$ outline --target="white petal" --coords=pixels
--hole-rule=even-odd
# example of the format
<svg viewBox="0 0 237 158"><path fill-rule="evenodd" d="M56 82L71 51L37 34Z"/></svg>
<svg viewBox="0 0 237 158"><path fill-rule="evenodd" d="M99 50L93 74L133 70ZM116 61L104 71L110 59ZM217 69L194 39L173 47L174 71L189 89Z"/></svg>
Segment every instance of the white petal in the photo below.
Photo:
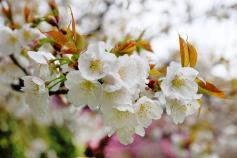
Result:
<svg viewBox="0 0 237 158"><path fill-rule="evenodd" d="M69 100L73 105L78 106L85 106L87 105L87 101L88 97L82 94L82 92L80 92L79 93L80 87L78 87L74 85L74 86L70 88L67 95Z"/></svg>
<svg viewBox="0 0 237 158"><path fill-rule="evenodd" d="M190 67L184 67L186 68L182 68L181 73L181 74L190 80L193 80L191 81L195 80L198 74L198 71Z"/></svg>
<svg viewBox="0 0 237 158"><path fill-rule="evenodd" d="M0 30L1 37L0 40L0 57L5 56L7 56L11 54L15 54L17 55L19 54L21 50L21 46L20 45L17 37L15 33L15 31L13 31L8 27L1 27Z"/></svg>
<svg viewBox="0 0 237 158"><path fill-rule="evenodd" d="M163 112L163 109L161 105L154 104L150 110L149 113L150 111L150 117L155 120L160 119Z"/></svg>
<svg viewBox="0 0 237 158"><path fill-rule="evenodd" d="M25 47L26 47L32 42L35 40L39 39L40 37L44 37L43 36L40 31L36 28L32 28L28 25L24 25L19 31L18 29L16 33L18 37L21 44L22 45Z"/></svg>
<svg viewBox="0 0 237 158"><path fill-rule="evenodd" d="M120 129L116 132L118 137L118 138L121 143L125 145L131 144L133 142L133 138L131 133L130 133L129 129Z"/></svg>
<svg viewBox="0 0 237 158"><path fill-rule="evenodd" d="M80 71L72 71L68 73L66 77L67 79L65 83L65 86L68 88L70 88L74 86L74 84L78 84L84 80L81 75Z"/></svg>
<svg viewBox="0 0 237 158"><path fill-rule="evenodd" d="M200 105L197 100L192 100L194 101L190 101L186 102L187 106L187 110L186 114L187 116L190 115L195 114L193 113L197 112L200 107Z"/></svg>
<svg viewBox="0 0 237 158"><path fill-rule="evenodd" d="M164 105L166 104L166 100L164 94L161 92L156 92L155 95L156 98L157 96L159 103L159 104Z"/></svg>
<svg viewBox="0 0 237 158"><path fill-rule="evenodd" d="M175 124L182 123L184 120L186 116L186 113L187 107L180 102L176 100L168 100L166 107L166 111L168 115L170 115L172 119Z"/></svg>
<svg viewBox="0 0 237 158"><path fill-rule="evenodd" d="M105 109L108 106L114 107L118 107L126 105L132 105L132 98L131 94L125 89L124 88L117 90L113 92L108 92L104 91L102 97L101 102L102 100L101 107L102 105L101 109L103 110L105 105Z"/></svg>
<svg viewBox="0 0 237 158"><path fill-rule="evenodd" d="M95 45L90 45L87 51L80 55L80 57L78 60L78 67L83 77L89 80L95 80L103 78L112 68L115 62L116 62L116 58L114 54L106 52L105 50L101 52L99 44Z"/></svg>
<svg viewBox="0 0 237 158"><path fill-rule="evenodd" d="M88 90L84 88L82 84L84 84L83 82L76 84L73 85L73 83L69 89L68 96L70 103L71 101L73 105L78 106L83 106L87 105L91 108L94 109L98 108L98 107L100 103L101 89L101 87L99 83L91 83L93 87L90 87L93 89ZM88 81L87 81L85 82L90 82Z"/></svg>
<svg viewBox="0 0 237 158"><path fill-rule="evenodd" d="M48 93L39 94L35 93L26 93L26 100L25 100L27 105L29 105L29 106L34 113L35 114L41 116L45 115L48 111L49 98Z"/></svg>
<svg viewBox="0 0 237 158"><path fill-rule="evenodd" d="M145 131L143 127L139 126L138 125L135 129L136 134L137 134L143 137L145 136Z"/></svg>
<svg viewBox="0 0 237 158"><path fill-rule="evenodd" d="M44 64L47 65L48 63L47 64L47 60L43 55L43 54L39 52L29 51L28 52L29 57L35 61L36 62L40 64Z"/></svg>
<svg viewBox="0 0 237 158"><path fill-rule="evenodd" d="M101 80L103 80L103 84L102 84L104 91L109 92L113 92L122 88L123 84L119 77L119 75L111 73L109 73Z"/></svg>

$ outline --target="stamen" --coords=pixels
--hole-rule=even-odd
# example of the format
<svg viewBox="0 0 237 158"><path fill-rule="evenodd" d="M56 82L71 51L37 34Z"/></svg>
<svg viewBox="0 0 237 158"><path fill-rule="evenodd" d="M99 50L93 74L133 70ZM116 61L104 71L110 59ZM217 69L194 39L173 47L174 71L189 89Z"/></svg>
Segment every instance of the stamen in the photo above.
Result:
<svg viewBox="0 0 237 158"><path fill-rule="evenodd" d="M95 60L91 61L90 65L90 69L94 72L100 71L101 70L103 65L101 61L99 60Z"/></svg>

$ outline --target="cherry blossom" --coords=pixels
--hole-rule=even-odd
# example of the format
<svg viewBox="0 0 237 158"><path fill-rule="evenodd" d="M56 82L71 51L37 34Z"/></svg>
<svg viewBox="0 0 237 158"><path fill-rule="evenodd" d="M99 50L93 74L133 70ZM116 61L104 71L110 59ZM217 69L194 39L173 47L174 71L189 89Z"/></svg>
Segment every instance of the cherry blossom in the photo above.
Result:
<svg viewBox="0 0 237 158"><path fill-rule="evenodd" d="M2 37L0 40L0 57L5 56L12 54L19 54L21 52L21 48L18 37L17 38L16 31L12 31L9 27L1 27L0 29L0 33Z"/></svg>
<svg viewBox="0 0 237 158"><path fill-rule="evenodd" d="M45 86L45 84L43 80L37 77L33 76L26 76L21 78L24 80L24 86L21 90L25 92L25 102L31 109L34 113L40 116L42 116L46 114L48 109L49 99L48 89Z"/></svg>
<svg viewBox="0 0 237 158"><path fill-rule="evenodd" d="M105 43L101 42L98 43L89 45L87 51L81 54L81 55L78 61L78 66L79 70L84 78L86 78L89 80L93 80L100 79L106 75L112 68L116 60L116 59L115 55L108 52L106 52L106 47Z"/></svg>
<svg viewBox="0 0 237 158"><path fill-rule="evenodd" d="M71 71L67 76L67 80L65 83L66 87L69 89L68 96L69 101L71 101L73 105L78 106L84 106L88 105L91 109L95 109L99 107L101 98L102 91L101 84L97 81L91 81L83 78L80 72L78 71Z"/></svg>
<svg viewBox="0 0 237 158"><path fill-rule="evenodd" d="M198 74L198 71L192 68L188 67L181 67L181 65L177 63L174 62L173 61L167 69L167 73L166 77L162 80L161 87L163 94L168 97L173 97L179 99L198 99L202 96L198 94L197 95L198 90L198 86L195 80Z"/></svg>

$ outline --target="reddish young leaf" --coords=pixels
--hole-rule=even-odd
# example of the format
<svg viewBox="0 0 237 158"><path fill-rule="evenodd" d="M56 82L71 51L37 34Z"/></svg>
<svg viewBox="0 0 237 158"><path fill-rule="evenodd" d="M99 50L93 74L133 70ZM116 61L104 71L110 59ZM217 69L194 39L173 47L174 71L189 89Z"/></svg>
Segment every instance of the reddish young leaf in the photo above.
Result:
<svg viewBox="0 0 237 158"><path fill-rule="evenodd" d="M216 86L209 82L206 82L206 83L199 79L196 79L197 82L199 87L199 91L202 93L203 93L214 96L221 98L225 99L223 98L225 98L224 92L217 88Z"/></svg>
<svg viewBox="0 0 237 158"><path fill-rule="evenodd" d="M55 42L56 43L62 46L66 44L68 40L67 39L65 35L63 33L55 31L51 31L43 33L48 37L52 38Z"/></svg>
<svg viewBox="0 0 237 158"><path fill-rule="evenodd" d="M129 42L117 44L112 50L112 52L116 54L117 55L122 55L126 54L131 55L134 51L136 48L136 42L134 41L129 41Z"/></svg>
<svg viewBox="0 0 237 158"><path fill-rule="evenodd" d="M27 22L31 21L29 20L30 14L30 10L26 5L24 8L24 17L26 22Z"/></svg>

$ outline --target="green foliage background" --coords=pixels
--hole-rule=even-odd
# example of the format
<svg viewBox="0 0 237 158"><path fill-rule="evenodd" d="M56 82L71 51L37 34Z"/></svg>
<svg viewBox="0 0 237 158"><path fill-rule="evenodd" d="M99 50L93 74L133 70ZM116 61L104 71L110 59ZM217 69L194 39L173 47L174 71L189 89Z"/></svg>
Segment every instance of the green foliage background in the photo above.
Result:
<svg viewBox="0 0 237 158"><path fill-rule="evenodd" d="M74 158L78 156L83 156L83 150L77 147L73 143L72 139L72 134L68 128L65 125L60 127L55 125L45 126L37 124L34 120L18 119L10 114L6 111L4 109L0 109L0 157L5 158L26 158L26 150L30 147L32 140L39 138L44 140L47 146L47 150L41 153L40 158L48 158L47 151L51 151L53 150L56 154L58 158Z"/></svg>

